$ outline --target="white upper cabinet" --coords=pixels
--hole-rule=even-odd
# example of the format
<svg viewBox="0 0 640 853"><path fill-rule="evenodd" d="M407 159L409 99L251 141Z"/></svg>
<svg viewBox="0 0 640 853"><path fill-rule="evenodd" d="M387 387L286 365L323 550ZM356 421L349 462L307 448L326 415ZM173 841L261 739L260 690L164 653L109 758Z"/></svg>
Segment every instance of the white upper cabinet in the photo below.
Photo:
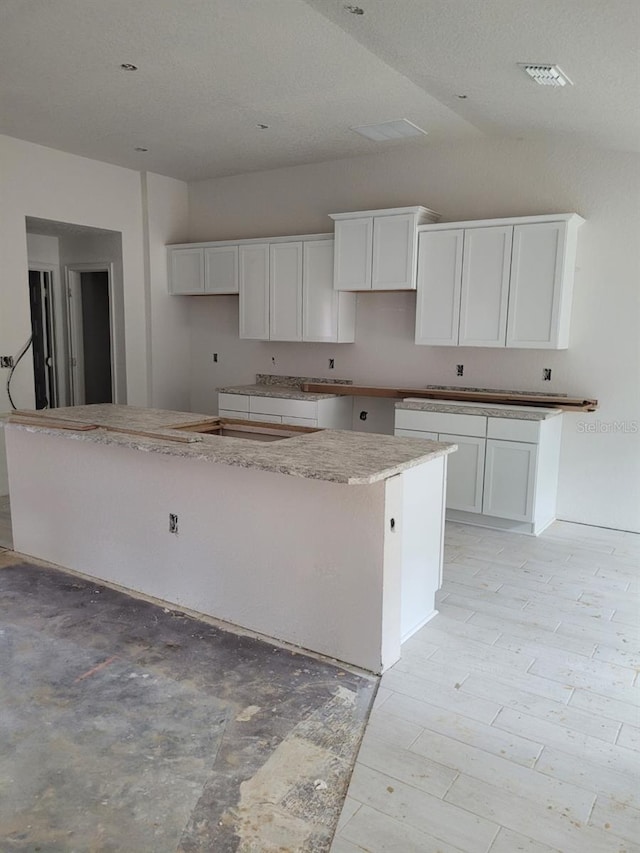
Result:
<svg viewBox="0 0 640 853"><path fill-rule="evenodd" d="M239 337L262 340L269 340L270 311L269 286L270 248L269 243L241 245L239 249Z"/></svg>
<svg viewBox="0 0 640 853"><path fill-rule="evenodd" d="M439 216L425 207L415 207L359 212L330 215L335 222L334 288L343 291L390 290L410 290L416 288L417 230L419 225L437 220Z"/></svg>
<svg viewBox="0 0 640 853"><path fill-rule="evenodd" d="M355 338L355 312L356 296L352 293L342 293L335 290L333 286L334 258L334 240L304 242L303 252L303 334L302 340L313 342L353 342Z"/></svg>
<svg viewBox="0 0 640 853"><path fill-rule="evenodd" d="M224 246L220 247L208 247L204 249L204 292L208 294L231 294L238 293L239 284L238 267L238 246Z"/></svg>
<svg viewBox="0 0 640 853"><path fill-rule="evenodd" d="M475 346L504 347L506 342L507 309L508 303L512 237L513 227L489 227L465 230L464 238L459 341L460 346Z"/></svg>
<svg viewBox="0 0 640 853"><path fill-rule="evenodd" d="M584 220L576 214L553 215L465 222L422 227L419 232L418 286L416 320L416 344L559 349L568 347L573 283L576 256L577 230Z"/></svg>
<svg viewBox="0 0 640 853"><path fill-rule="evenodd" d="M204 256L202 247L190 247L186 248L168 249L169 292L176 295L199 294L204 293Z"/></svg>
<svg viewBox="0 0 640 853"><path fill-rule="evenodd" d="M275 243L270 245L270 317L269 336L270 340L289 341L302 341L303 265L303 243L299 241L288 243Z"/></svg>
<svg viewBox="0 0 640 853"><path fill-rule="evenodd" d="M240 338L278 341L354 342L355 338L355 294L336 292L333 287L333 240L316 237L295 241L289 241L275 238L271 242L239 244Z"/></svg>
<svg viewBox="0 0 640 853"><path fill-rule="evenodd" d="M463 246L464 231L460 229L441 231L424 231L419 234L417 299L416 308L416 344L455 346L458 342Z"/></svg>
<svg viewBox="0 0 640 853"><path fill-rule="evenodd" d="M371 284L372 290L396 290L415 289L416 244L417 240L415 216L409 213L408 215L378 216L373 219L373 258Z"/></svg>
<svg viewBox="0 0 640 853"><path fill-rule="evenodd" d="M508 347L547 348L564 348L568 346L575 249L575 227L568 234L569 224L563 221L516 226L514 230L507 342Z"/></svg>
<svg viewBox="0 0 640 853"><path fill-rule="evenodd" d="M335 228L334 286L337 290L352 291L371 290L372 266L371 262L373 241L373 217L363 217L336 221Z"/></svg>

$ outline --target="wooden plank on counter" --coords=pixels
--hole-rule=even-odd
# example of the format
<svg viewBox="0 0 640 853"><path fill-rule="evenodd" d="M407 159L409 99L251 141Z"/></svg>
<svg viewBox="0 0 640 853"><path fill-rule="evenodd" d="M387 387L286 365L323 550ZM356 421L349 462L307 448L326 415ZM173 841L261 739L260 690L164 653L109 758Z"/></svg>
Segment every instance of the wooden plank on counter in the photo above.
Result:
<svg viewBox="0 0 640 853"><path fill-rule="evenodd" d="M130 435L180 443L192 443L202 441L201 435L191 432L187 432L183 435L165 432L168 428L163 427L156 430L149 429L147 430L128 427L102 426L101 428L109 432L126 435Z"/></svg>
<svg viewBox="0 0 640 853"><path fill-rule="evenodd" d="M98 429L96 424L70 420L34 414L33 412L14 412L6 419L8 423L12 423L31 426L43 426L55 429L63 429L77 431L86 431Z"/></svg>
<svg viewBox="0 0 640 853"><path fill-rule="evenodd" d="M302 390L307 392L369 397L384 397L398 399L404 399L410 397L447 401L493 403L547 407L554 407L569 411L595 411L598 407L598 400L562 396L546 395L511 394L507 392L497 392L403 388L320 383L303 383Z"/></svg>

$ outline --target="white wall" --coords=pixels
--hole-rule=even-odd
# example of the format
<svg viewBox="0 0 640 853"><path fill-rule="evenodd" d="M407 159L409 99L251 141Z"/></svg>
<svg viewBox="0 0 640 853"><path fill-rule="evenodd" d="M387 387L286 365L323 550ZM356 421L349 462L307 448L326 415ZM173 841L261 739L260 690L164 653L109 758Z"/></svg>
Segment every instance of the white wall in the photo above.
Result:
<svg viewBox="0 0 640 853"><path fill-rule="evenodd" d="M0 337L2 354L15 354L30 332L27 280L27 248L25 220L27 216L91 226L122 232L125 327L127 362L127 394L130 404L147 404L147 337L144 283L144 249L140 174L134 171L80 157L0 135L0 256L2 260L2 279L0 283ZM31 358L24 359L15 373L12 387L17 406L28 408L34 404ZM0 435L0 494L6 493L3 440ZM9 410L4 381L0 386L0 412Z"/></svg>
<svg viewBox="0 0 640 853"><path fill-rule="evenodd" d="M356 344L283 344L240 341L237 336L237 297L195 297L190 299L192 332L191 403L194 411L215 411L215 389L218 385L251 381L256 372L343 377L370 384L445 384L556 392L598 397L601 409L593 415L565 415L558 508L560 518L640 531L640 450L638 433L617 431L608 424L626 423L631 430L640 418L640 254L637 242L640 222L640 158L636 155L577 146L567 141L547 143L489 139L453 145L389 150L372 156L199 182L190 185L190 240L221 239L332 231L328 213L422 203L440 212L444 221L576 211L588 220L580 230L570 349L564 352L417 347L413 344L415 295L407 292L358 295ZM541 382L542 367L552 367L552 382ZM466 367L463 380L455 379L455 364ZM336 359L336 371L326 369L329 355ZM219 364L212 364L211 352L219 352Z"/></svg>
<svg viewBox="0 0 640 853"><path fill-rule="evenodd" d="M151 337L150 346L151 381L151 406L182 411L190 410L190 388L189 383L191 338L189 300L172 297L168 295L166 244L186 241L188 232L188 188L187 183L147 172L143 179L146 193L146 224L149 250L150 318Z"/></svg>

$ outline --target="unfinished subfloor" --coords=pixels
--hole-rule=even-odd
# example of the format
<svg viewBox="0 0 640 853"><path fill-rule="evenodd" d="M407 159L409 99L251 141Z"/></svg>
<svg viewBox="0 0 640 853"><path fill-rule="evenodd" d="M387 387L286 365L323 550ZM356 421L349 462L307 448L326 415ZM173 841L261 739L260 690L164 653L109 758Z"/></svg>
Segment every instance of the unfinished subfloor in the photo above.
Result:
<svg viewBox="0 0 640 853"><path fill-rule="evenodd" d="M320 853L329 850L377 680L312 657L231 632L173 611L3 551L0 555L0 850L51 853L126 851L130 853L265 851Z"/></svg>

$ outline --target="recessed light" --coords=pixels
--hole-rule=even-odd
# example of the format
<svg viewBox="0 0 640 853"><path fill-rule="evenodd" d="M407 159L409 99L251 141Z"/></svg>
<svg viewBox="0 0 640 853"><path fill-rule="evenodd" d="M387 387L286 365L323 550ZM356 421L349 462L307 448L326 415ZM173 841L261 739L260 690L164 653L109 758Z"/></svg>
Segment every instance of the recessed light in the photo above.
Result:
<svg viewBox="0 0 640 853"><path fill-rule="evenodd" d="M350 128L350 129L372 141L381 142L425 135L428 133L406 119L402 119L378 124L359 126Z"/></svg>
<svg viewBox="0 0 640 853"><path fill-rule="evenodd" d="M148 152L149 149L148 148L139 146L140 147L136 147L133 149L137 152Z"/></svg>
<svg viewBox="0 0 640 853"><path fill-rule="evenodd" d="M524 70L535 82L541 85L556 87L563 87L568 84L573 86L573 83L567 75L556 65L540 63L518 63L518 66Z"/></svg>
<svg viewBox="0 0 640 853"><path fill-rule="evenodd" d="M135 65L130 63L122 63L120 66L121 69L127 71L134 71L138 70L138 66Z"/></svg>
<svg viewBox="0 0 640 853"><path fill-rule="evenodd" d="M259 123L255 126L259 129L262 130L269 129L269 125L263 123Z"/></svg>
<svg viewBox="0 0 640 853"><path fill-rule="evenodd" d="M354 15L360 16L364 15L364 9L358 6L354 5L344 5L344 10Z"/></svg>

